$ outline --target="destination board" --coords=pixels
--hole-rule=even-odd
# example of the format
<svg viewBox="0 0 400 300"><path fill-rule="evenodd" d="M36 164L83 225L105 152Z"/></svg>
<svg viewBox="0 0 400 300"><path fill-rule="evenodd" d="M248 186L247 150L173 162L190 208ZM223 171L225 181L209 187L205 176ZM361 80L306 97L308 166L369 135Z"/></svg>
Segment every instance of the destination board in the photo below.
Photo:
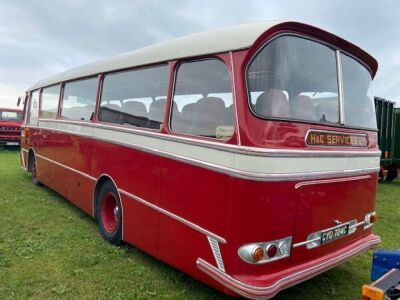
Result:
<svg viewBox="0 0 400 300"><path fill-rule="evenodd" d="M339 146L362 147L367 147L367 139L366 135L358 134L351 134L331 132L321 131L309 131L306 140L306 145L319 146Z"/></svg>

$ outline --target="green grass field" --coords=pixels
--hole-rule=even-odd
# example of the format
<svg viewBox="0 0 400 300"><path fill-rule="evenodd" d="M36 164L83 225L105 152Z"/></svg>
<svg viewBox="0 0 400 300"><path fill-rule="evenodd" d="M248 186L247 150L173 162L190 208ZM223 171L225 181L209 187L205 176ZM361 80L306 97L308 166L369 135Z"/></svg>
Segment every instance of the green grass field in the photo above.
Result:
<svg viewBox="0 0 400 300"><path fill-rule="evenodd" d="M91 218L51 190L33 185L30 180L30 176L20 168L18 151L10 151L0 150L0 299L45 299L49 298L120 299L229 299L229 298L169 266L162 263L131 246L114 247L103 240L98 232L97 225ZM315 278L278 294L277 299L360 299L361 284L369 282L371 251ZM381 235L383 242L381 246L385 248L399 248L400 244L399 240L400 224L399 220L400 182L379 185L377 208L380 219L374 230Z"/></svg>

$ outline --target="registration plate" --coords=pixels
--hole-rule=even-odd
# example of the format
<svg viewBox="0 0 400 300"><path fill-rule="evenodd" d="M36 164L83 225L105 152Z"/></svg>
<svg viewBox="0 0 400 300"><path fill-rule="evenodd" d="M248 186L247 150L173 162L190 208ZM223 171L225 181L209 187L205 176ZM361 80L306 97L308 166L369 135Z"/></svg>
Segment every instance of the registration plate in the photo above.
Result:
<svg viewBox="0 0 400 300"><path fill-rule="evenodd" d="M324 244L338 239L344 236L348 235L349 231L349 223L345 224L342 224L338 226L325 230L321 232L321 244Z"/></svg>
<svg viewBox="0 0 400 300"><path fill-rule="evenodd" d="M11 146L17 146L20 144L17 142L7 142L6 145Z"/></svg>

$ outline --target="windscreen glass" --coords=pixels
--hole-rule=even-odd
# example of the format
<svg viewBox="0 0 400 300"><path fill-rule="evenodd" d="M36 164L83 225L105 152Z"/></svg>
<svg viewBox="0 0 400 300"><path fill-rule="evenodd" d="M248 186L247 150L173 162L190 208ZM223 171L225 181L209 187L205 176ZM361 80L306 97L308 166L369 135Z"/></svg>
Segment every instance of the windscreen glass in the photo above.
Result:
<svg viewBox="0 0 400 300"><path fill-rule="evenodd" d="M8 111L0 111L0 121L13 121L18 122L22 120L22 112Z"/></svg>
<svg viewBox="0 0 400 300"><path fill-rule="evenodd" d="M344 124L353 127L359 127L376 129L377 127L374 102L374 98L372 92L372 79L368 70L356 60L344 54L341 54L343 85L344 110L345 115Z"/></svg>
<svg viewBox="0 0 400 300"><path fill-rule="evenodd" d="M249 66L247 73L248 84L251 108L257 116L268 118L291 119L295 120L335 124L339 123L339 103L336 60L335 51L329 47L314 41L294 36L281 36L271 41L257 54Z"/></svg>

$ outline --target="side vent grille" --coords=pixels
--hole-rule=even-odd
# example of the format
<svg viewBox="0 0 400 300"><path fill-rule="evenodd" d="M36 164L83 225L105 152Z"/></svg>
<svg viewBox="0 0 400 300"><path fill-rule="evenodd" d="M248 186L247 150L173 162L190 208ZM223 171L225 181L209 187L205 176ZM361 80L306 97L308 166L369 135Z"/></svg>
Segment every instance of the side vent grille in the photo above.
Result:
<svg viewBox="0 0 400 300"><path fill-rule="evenodd" d="M215 259L218 267L221 271L225 272L225 270L221 254L219 246L218 241L213 238L209 237L207 237L211 248Z"/></svg>

